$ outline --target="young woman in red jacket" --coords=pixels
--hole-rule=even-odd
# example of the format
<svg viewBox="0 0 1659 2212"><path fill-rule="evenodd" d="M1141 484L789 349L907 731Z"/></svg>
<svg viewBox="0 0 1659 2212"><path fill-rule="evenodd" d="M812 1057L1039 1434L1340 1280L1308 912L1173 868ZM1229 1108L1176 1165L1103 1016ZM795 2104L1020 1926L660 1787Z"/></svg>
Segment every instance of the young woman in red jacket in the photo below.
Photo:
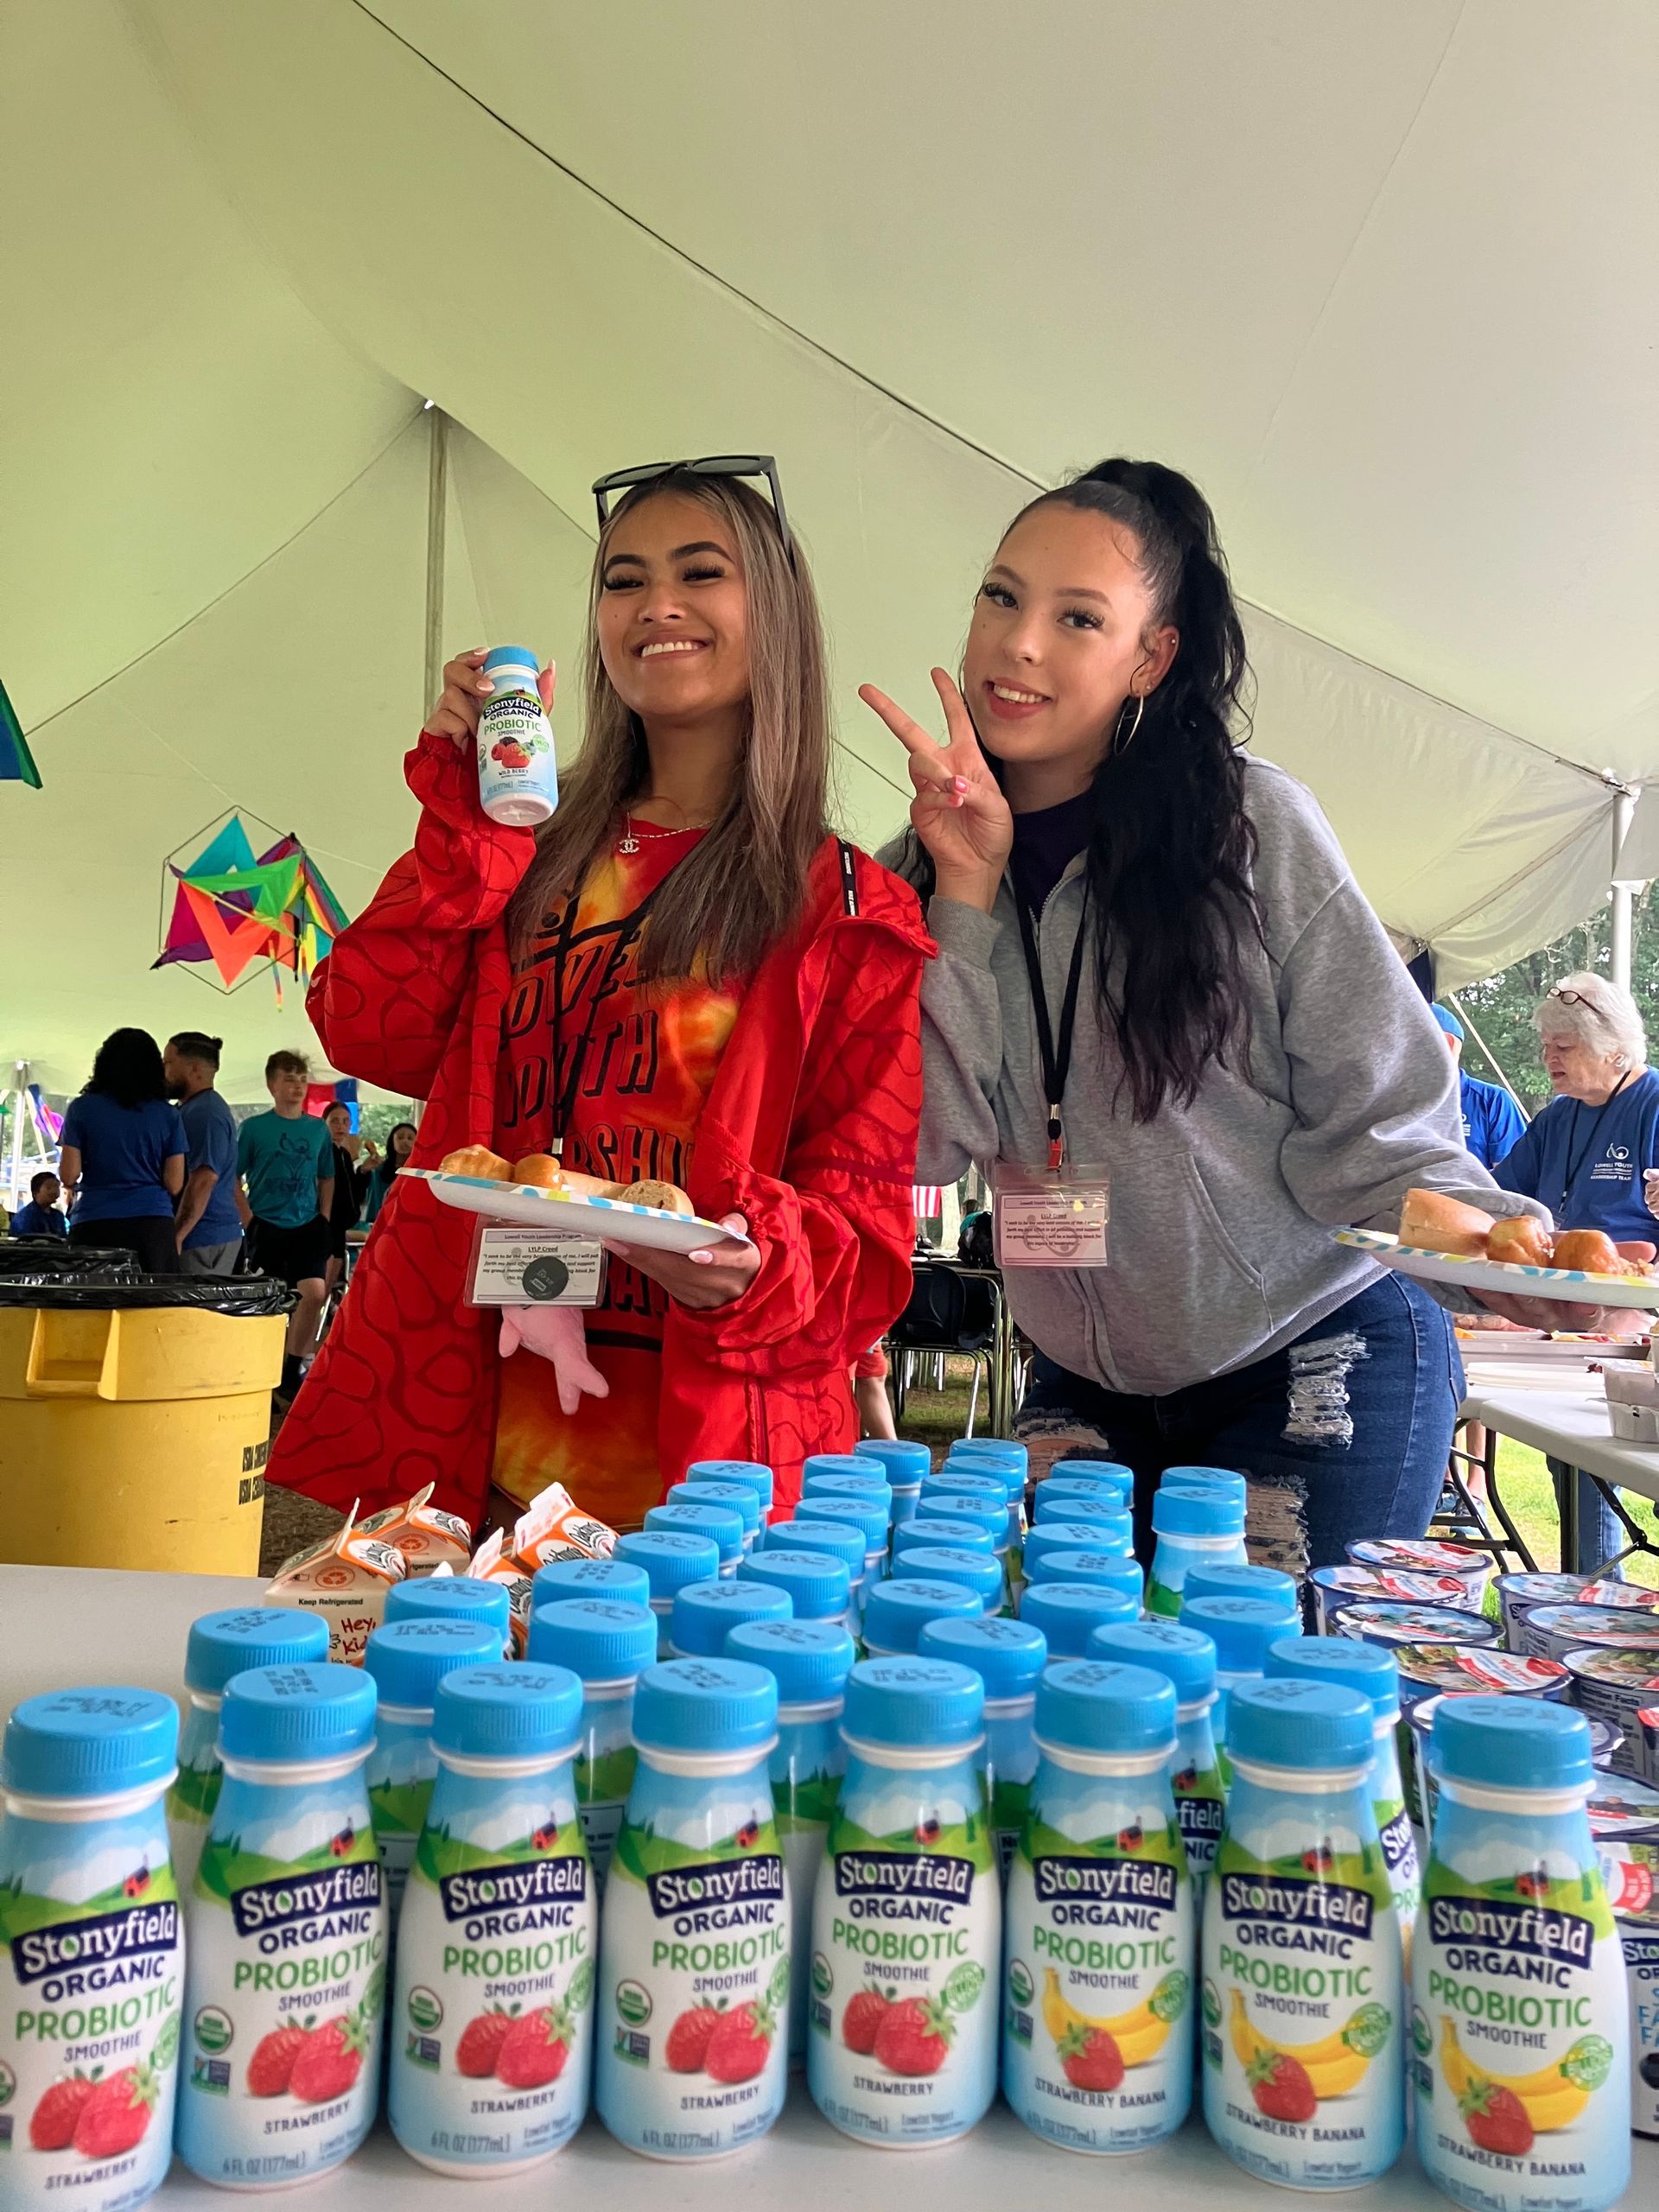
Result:
<svg viewBox="0 0 1659 2212"><path fill-rule="evenodd" d="M562 1140L564 1165L611 1180L658 1179L683 1185L704 1217L740 1217L753 1243L734 1258L613 1252L601 1305L586 1316L588 1356L610 1389L566 1412L549 1362L498 1353L499 1316L463 1304L473 1224L412 1182L396 1185L334 1329L272 1451L270 1478L340 1507L387 1502L435 1480L438 1502L472 1518L510 1518L551 1480L613 1525L632 1526L693 1459L735 1456L769 1463L788 1503L806 1453L849 1449L855 1432L848 1370L901 1310L909 1290L913 1166L920 1101L918 978L930 947L912 891L825 829L830 727L820 619L804 557L776 508L737 474L680 464L638 481L601 524L586 657L586 736L552 820L538 833L494 825L480 811L473 741L486 682L479 651L455 659L405 773L423 808L415 844L316 974L308 1012L335 1066L390 1090L429 1099L412 1164L429 1166L469 1142L514 1159Z"/></svg>

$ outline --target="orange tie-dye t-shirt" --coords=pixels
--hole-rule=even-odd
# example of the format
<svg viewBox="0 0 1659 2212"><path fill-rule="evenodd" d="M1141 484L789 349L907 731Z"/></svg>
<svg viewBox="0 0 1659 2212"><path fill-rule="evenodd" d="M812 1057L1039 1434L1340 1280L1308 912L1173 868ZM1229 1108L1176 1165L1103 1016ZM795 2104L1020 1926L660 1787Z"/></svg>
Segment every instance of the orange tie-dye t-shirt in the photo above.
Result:
<svg viewBox="0 0 1659 2212"><path fill-rule="evenodd" d="M550 908L518 975L505 1017L497 1143L512 1157L514 1132L545 1128L548 1109L565 1103L563 1159L568 1166L618 1183L655 1178L684 1186L695 1129L738 1012L741 988L715 988L696 977L642 988L638 980L637 911L704 832L665 833L641 825L637 853L607 852L574 898ZM583 1398L574 1417L561 1411L552 1366L524 1351L503 1363L493 1480L507 1496L526 1503L551 1481L562 1482L581 1505L619 1529L637 1526L659 1492L658 1427L664 1292L627 1262L610 1256L600 1304L584 1313L588 1354L611 1385L607 1399Z"/></svg>

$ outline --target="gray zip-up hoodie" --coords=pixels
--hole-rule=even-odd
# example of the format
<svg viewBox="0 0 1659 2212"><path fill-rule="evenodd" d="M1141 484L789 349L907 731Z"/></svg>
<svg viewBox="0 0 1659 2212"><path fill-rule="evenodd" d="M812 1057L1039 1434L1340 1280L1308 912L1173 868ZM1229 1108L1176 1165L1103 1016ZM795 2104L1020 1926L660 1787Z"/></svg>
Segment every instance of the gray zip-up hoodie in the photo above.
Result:
<svg viewBox="0 0 1659 2212"><path fill-rule="evenodd" d="M1463 1148L1455 1067L1442 1035L1359 888L1315 799L1276 766L1249 759L1243 801L1260 842L1254 873L1266 944L1243 947L1251 1042L1247 1065L1212 1065L1191 1107L1168 1103L1152 1124L1136 1124L1116 1093L1122 1062L1114 1036L1101 1024L1092 954L1085 967L1064 1116L1069 1158L1110 1173L1110 1266L1103 1269L1011 1269L1006 1282L1014 1317L1038 1347L1065 1368L1130 1395L1165 1395L1281 1350L1375 1280L1376 1264L1332 1239L1340 1224L1394 1230L1408 1188L1432 1187L1501 1215L1522 1210ZM1046 1114L1030 987L1010 886L1006 877L991 914L936 896L928 919L940 950L922 983L925 1086L918 1177L942 1184L1001 1157L1039 1166L1046 1159ZM1051 1007L1058 1019L1084 899L1081 855L1046 900L1038 940Z"/></svg>

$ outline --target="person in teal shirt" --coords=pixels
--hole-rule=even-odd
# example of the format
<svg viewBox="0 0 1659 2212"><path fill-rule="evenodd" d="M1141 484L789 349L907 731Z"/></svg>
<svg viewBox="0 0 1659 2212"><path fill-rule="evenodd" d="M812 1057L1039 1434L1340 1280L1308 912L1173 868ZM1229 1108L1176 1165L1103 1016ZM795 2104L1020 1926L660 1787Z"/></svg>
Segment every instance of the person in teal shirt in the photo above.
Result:
<svg viewBox="0 0 1659 2212"><path fill-rule="evenodd" d="M280 1051L270 1055L264 1073L273 1109L243 1121L238 1133L236 1178L251 1261L256 1270L286 1282L298 1300L290 1318L280 1396L291 1397L300 1384L304 1363L313 1351L325 1299L334 1167L333 1143L327 1124L304 1112L309 1076L308 1063L297 1052Z"/></svg>

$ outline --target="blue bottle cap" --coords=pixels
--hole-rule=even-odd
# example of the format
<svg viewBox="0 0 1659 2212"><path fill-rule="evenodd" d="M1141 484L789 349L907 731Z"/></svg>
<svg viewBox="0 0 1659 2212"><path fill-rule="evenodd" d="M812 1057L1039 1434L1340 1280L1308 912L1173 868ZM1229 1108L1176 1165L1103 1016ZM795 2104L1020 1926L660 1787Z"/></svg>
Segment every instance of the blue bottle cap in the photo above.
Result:
<svg viewBox="0 0 1659 2212"><path fill-rule="evenodd" d="M1399 1711L1398 1666L1393 1652L1382 1647L1343 1638L1311 1638L1299 1634L1274 1640L1268 1649L1263 1672L1268 1679L1294 1679L1334 1682L1370 1699L1377 1719L1396 1718Z"/></svg>
<svg viewBox="0 0 1659 2212"><path fill-rule="evenodd" d="M0 1765L5 1788L23 1796L81 1798L110 1796L169 1783L175 1769L179 1723L178 1709L170 1696L126 1687L76 1688L36 1695L17 1704L6 1722Z"/></svg>
<svg viewBox="0 0 1659 2212"><path fill-rule="evenodd" d="M801 1518L809 1516L820 1522L839 1523L854 1528L861 1534L867 1551L880 1550L887 1541L891 1518L889 1503L821 1488L804 1498L796 1511Z"/></svg>
<svg viewBox="0 0 1659 2212"><path fill-rule="evenodd" d="M1030 1575L1033 1563L1051 1553L1074 1550L1125 1556L1132 1550L1132 1521L1126 1511L1115 1529L1102 1520L1079 1522L1069 1520L1052 1521L1034 1525L1027 1534L1023 1548L1027 1574Z"/></svg>
<svg viewBox="0 0 1659 2212"><path fill-rule="evenodd" d="M769 1549L757 1551L739 1562L738 1579L758 1581L788 1592L798 1619L840 1619L848 1608L852 1582L846 1564L824 1551Z"/></svg>
<svg viewBox="0 0 1659 2212"><path fill-rule="evenodd" d="M762 1463L721 1459L708 1459L691 1463L686 1471L686 1479L741 1483L755 1491L766 1509L769 1510L773 1501L774 1479L772 1469Z"/></svg>
<svg viewBox="0 0 1659 2212"><path fill-rule="evenodd" d="M689 1479L673 1486L664 1503L695 1503L737 1512L743 1523L745 1536L759 1528L762 1516L761 1502L757 1490L743 1484Z"/></svg>
<svg viewBox="0 0 1659 2212"><path fill-rule="evenodd" d="M1156 1534L1179 1536L1220 1537L1243 1535L1245 1520L1243 1505L1212 1490L1171 1488L1161 1485L1154 1494L1152 1505L1152 1526Z"/></svg>
<svg viewBox="0 0 1659 2212"><path fill-rule="evenodd" d="M1214 1643L1205 1633L1166 1619L1105 1624L1093 1630L1089 1640L1089 1655L1164 1675L1173 1687L1178 1704L1185 1707L1211 1697L1216 1689L1217 1656Z"/></svg>
<svg viewBox="0 0 1659 2212"><path fill-rule="evenodd" d="M999 1605L1006 1591L1001 1567L994 1556L989 1560L970 1549L957 1550L941 1546L925 1546L907 1550L902 1554L906 1578L928 1581L956 1583L976 1594L987 1610Z"/></svg>
<svg viewBox="0 0 1659 2212"><path fill-rule="evenodd" d="M763 1668L775 1677L780 1707L824 1703L841 1698L857 1652L851 1633L836 1622L791 1621L744 1622L731 1629L725 1656Z"/></svg>
<svg viewBox="0 0 1659 2212"><path fill-rule="evenodd" d="M652 1588L645 1569L635 1563L613 1557L555 1560L538 1569L531 1579L530 1604L531 1614L541 1605L590 1598L647 1608Z"/></svg>
<svg viewBox="0 0 1659 2212"><path fill-rule="evenodd" d="M913 1490L931 1467L931 1453L927 1446L913 1440L871 1440L861 1442L858 1456L878 1461L894 1490Z"/></svg>
<svg viewBox="0 0 1659 2212"><path fill-rule="evenodd" d="M435 1694L432 1740L439 1751L505 1759L571 1755L576 1747L583 1698L582 1685L575 1674L563 1667L529 1661L510 1663L499 1661L454 1670L443 1677Z"/></svg>
<svg viewBox="0 0 1659 2212"><path fill-rule="evenodd" d="M1301 1610L1294 1578L1274 1568L1234 1562L1217 1564L1201 1562L1189 1566L1182 1586L1182 1604L1206 1596L1232 1596L1253 1598L1278 1605L1287 1620L1300 1620Z"/></svg>
<svg viewBox="0 0 1659 2212"><path fill-rule="evenodd" d="M978 1618L934 1619L925 1625L918 1643L918 1656L950 1661L970 1669L981 1676L988 1704L1033 1696L1047 1659L1046 1640L1039 1628L1022 1620L988 1615Z"/></svg>
<svg viewBox="0 0 1659 2212"><path fill-rule="evenodd" d="M716 1545L722 1562L734 1561L743 1552L744 1524L741 1516L734 1509L672 1501L649 1508L645 1516L645 1533L680 1533L705 1537Z"/></svg>
<svg viewBox="0 0 1659 2212"><path fill-rule="evenodd" d="M1132 1622L1138 1618L1140 1607L1137 1599L1097 1585L1044 1582L1027 1586L1021 1598L1020 1618L1042 1630L1052 1657L1081 1657L1089 1651L1089 1637L1095 1628L1110 1622Z"/></svg>
<svg viewBox="0 0 1659 2212"><path fill-rule="evenodd" d="M487 675L504 668L525 668L538 674L540 666L537 657L531 648L508 645L493 649L486 653L483 664L483 672Z"/></svg>
<svg viewBox="0 0 1659 2212"><path fill-rule="evenodd" d="M430 1710L439 1681L456 1667L480 1665L503 1656L500 1630L479 1616L439 1614L384 1624L370 1632L363 1663L377 1686L377 1712L387 1707Z"/></svg>
<svg viewBox="0 0 1659 2212"><path fill-rule="evenodd" d="M1212 1638L1217 1649L1218 1671L1227 1675L1262 1673L1269 1645L1297 1633L1275 1604L1252 1598L1205 1597L1182 1606L1181 1624L1198 1630Z"/></svg>
<svg viewBox="0 0 1659 2212"><path fill-rule="evenodd" d="M1008 1535L1007 1504L1005 1498L992 1495L950 1491L935 1491L924 1485L917 1505L916 1521L942 1518L969 1521L983 1528L993 1538L994 1546L1005 1545Z"/></svg>
<svg viewBox="0 0 1659 2212"><path fill-rule="evenodd" d="M710 1537L688 1530L661 1528L626 1533L618 1538L613 1556L643 1568L647 1576L652 1601L670 1600L679 1589L690 1584L716 1579L721 1567L720 1548Z"/></svg>
<svg viewBox="0 0 1659 2212"><path fill-rule="evenodd" d="M320 1615L300 1608L271 1606L231 1609L207 1614L194 1622L188 1632L184 1678L188 1688L207 1694L219 1694L233 1675L250 1667L325 1662L329 1641L327 1624ZM506 1592L502 1590L503 1641L506 1633Z"/></svg>
<svg viewBox="0 0 1659 2212"><path fill-rule="evenodd" d="M893 1489L884 1475L874 1471L865 1474L821 1473L813 1475L804 1482L801 1497L793 1510L798 1514L804 1505L821 1498L850 1500L871 1508L880 1508L885 1522L891 1520Z"/></svg>
<svg viewBox="0 0 1659 2212"><path fill-rule="evenodd" d="M737 1625L750 1622L789 1620L792 1616L792 1603L786 1590L733 1578L689 1586L676 1594L668 1632L676 1656L723 1656L729 1631Z"/></svg>
<svg viewBox="0 0 1659 2212"><path fill-rule="evenodd" d="M1140 1605L1144 1603L1144 1575L1133 1555L1080 1550L1045 1553L1031 1562L1030 1582L1042 1586L1055 1582L1086 1584L1117 1592Z"/></svg>
<svg viewBox="0 0 1659 2212"><path fill-rule="evenodd" d="M612 1682L633 1679L656 1659L658 1624L647 1605L625 1603L606 1596L569 1599L536 1607L530 1615L525 1659L535 1665L569 1669L585 1683Z"/></svg>
<svg viewBox="0 0 1659 2212"><path fill-rule="evenodd" d="M1242 1506L1246 1501L1248 1488L1246 1478L1237 1471L1198 1466L1174 1466L1164 1470L1160 1484L1180 1488L1209 1489L1230 1498Z"/></svg>
<svg viewBox="0 0 1659 2212"><path fill-rule="evenodd" d="M1053 1463L1045 1481L1097 1480L1109 1482L1128 1495L1132 1494L1135 1485L1134 1470L1125 1464L1100 1459L1069 1456Z"/></svg>
<svg viewBox="0 0 1659 2212"><path fill-rule="evenodd" d="M1102 1526L1110 1531L1113 1541L1122 1536L1127 1516L1127 1509L1115 1499L1107 1497L1090 1497L1071 1494L1050 1501L1046 1516L1039 1512L1034 1525L1045 1528L1057 1523L1079 1525L1086 1523Z"/></svg>
<svg viewBox="0 0 1659 2212"><path fill-rule="evenodd" d="M983 1453L969 1455L955 1450L948 1456L941 1472L941 1480L956 1481L964 1477L995 1478L1001 1484L1006 1503L1023 1499L1027 1479L1024 1464L1014 1459Z"/></svg>
<svg viewBox="0 0 1659 2212"><path fill-rule="evenodd" d="M1480 1694L1445 1697L1436 1704L1428 1751L1431 1773L1442 1779L1516 1790L1553 1791L1589 1787L1594 1779L1590 1732L1585 1715L1574 1708L1535 1699Z"/></svg>
<svg viewBox="0 0 1659 2212"><path fill-rule="evenodd" d="M922 1749L973 1746L982 1733L985 1690L980 1675L969 1668L943 1660L906 1655L870 1658L855 1666L849 1678L842 1731L849 1742Z"/></svg>
<svg viewBox="0 0 1659 2212"><path fill-rule="evenodd" d="M1081 1478L1060 1482L1052 1478L1038 1486L1033 1514L1033 1525L1080 1517L1076 1510L1078 1507L1121 1512L1128 1510L1129 1493L1104 1480Z"/></svg>
<svg viewBox="0 0 1659 2212"><path fill-rule="evenodd" d="M948 1449L948 1457L978 1457L1011 1460L1023 1471L1027 1470L1029 1459L1028 1446L1016 1440L993 1438L963 1438L952 1440Z"/></svg>
<svg viewBox="0 0 1659 2212"><path fill-rule="evenodd" d="M410 1578L391 1586L386 1594L385 1625L407 1619L448 1618L481 1620L496 1630L499 1647L505 1646L510 1632L511 1603L505 1583L452 1576ZM533 1584L531 1603L535 1602Z"/></svg>
<svg viewBox="0 0 1659 2212"><path fill-rule="evenodd" d="M671 1660L650 1666L640 1677L635 1691L632 1732L639 1748L717 1754L766 1749L776 1737L779 1696L776 1678L762 1668L732 1659L698 1657Z"/></svg>
<svg viewBox="0 0 1659 2212"><path fill-rule="evenodd" d="M223 1694L219 1743L223 1757L280 1764L322 1761L369 1749L373 1740L377 1697L376 1681L365 1669L332 1662L246 1670L231 1680Z"/></svg>
<svg viewBox="0 0 1659 2212"><path fill-rule="evenodd" d="M1059 1659L1046 1667L1037 1693L1034 1732L1040 1745L1100 1755L1124 1755L1172 1751L1175 1744L1177 1696L1173 1684L1164 1673L1101 1657Z"/></svg>
<svg viewBox="0 0 1659 2212"><path fill-rule="evenodd" d="M1001 1471L946 1465L944 1468L924 1477L920 1492L924 1498L939 1498L953 1494L980 1497L988 1503L1006 1505L1008 1488Z"/></svg>
<svg viewBox="0 0 1659 2212"><path fill-rule="evenodd" d="M1227 1711L1227 1748L1235 1764L1248 1761L1268 1767L1321 1771L1369 1765L1373 1753L1373 1709L1370 1698L1338 1683L1281 1678L1243 1684L1230 1693Z"/></svg>
<svg viewBox="0 0 1659 2212"><path fill-rule="evenodd" d="M758 1548L760 1551L817 1551L841 1560L853 1580L864 1575L867 1548L863 1530L846 1522L802 1517L795 1520L772 1522L763 1533ZM804 1516L810 1513L817 1500L804 1500L797 1511Z"/></svg>
<svg viewBox="0 0 1659 2212"><path fill-rule="evenodd" d="M815 1454L807 1456L803 1464L803 1491L811 1478L828 1476L855 1476L887 1481L880 1461L856 1453L842 1454Z"/></svg>
<svg viewBox="0 0 1659 2212"><path fill-rule="evenodd" d="M906 1574L903 1577L874 1583L866 1593L861 1632L867 1649L885 1654L915 1654L922 1630L931 1621L944 1618L983 1618L983 1607L978 1594L957 1583L930 1580Z"/></svg>
<svg viewBox="0 0 1659 2212"><path fill-rule="evenodd" d="M995 1546L991 1532L978 1522L941 1515L918 1516L893 1528L891 1549L895 1562L914 1548L939 1545L976 1552L988 1560L995 1560Z"/></svg>

